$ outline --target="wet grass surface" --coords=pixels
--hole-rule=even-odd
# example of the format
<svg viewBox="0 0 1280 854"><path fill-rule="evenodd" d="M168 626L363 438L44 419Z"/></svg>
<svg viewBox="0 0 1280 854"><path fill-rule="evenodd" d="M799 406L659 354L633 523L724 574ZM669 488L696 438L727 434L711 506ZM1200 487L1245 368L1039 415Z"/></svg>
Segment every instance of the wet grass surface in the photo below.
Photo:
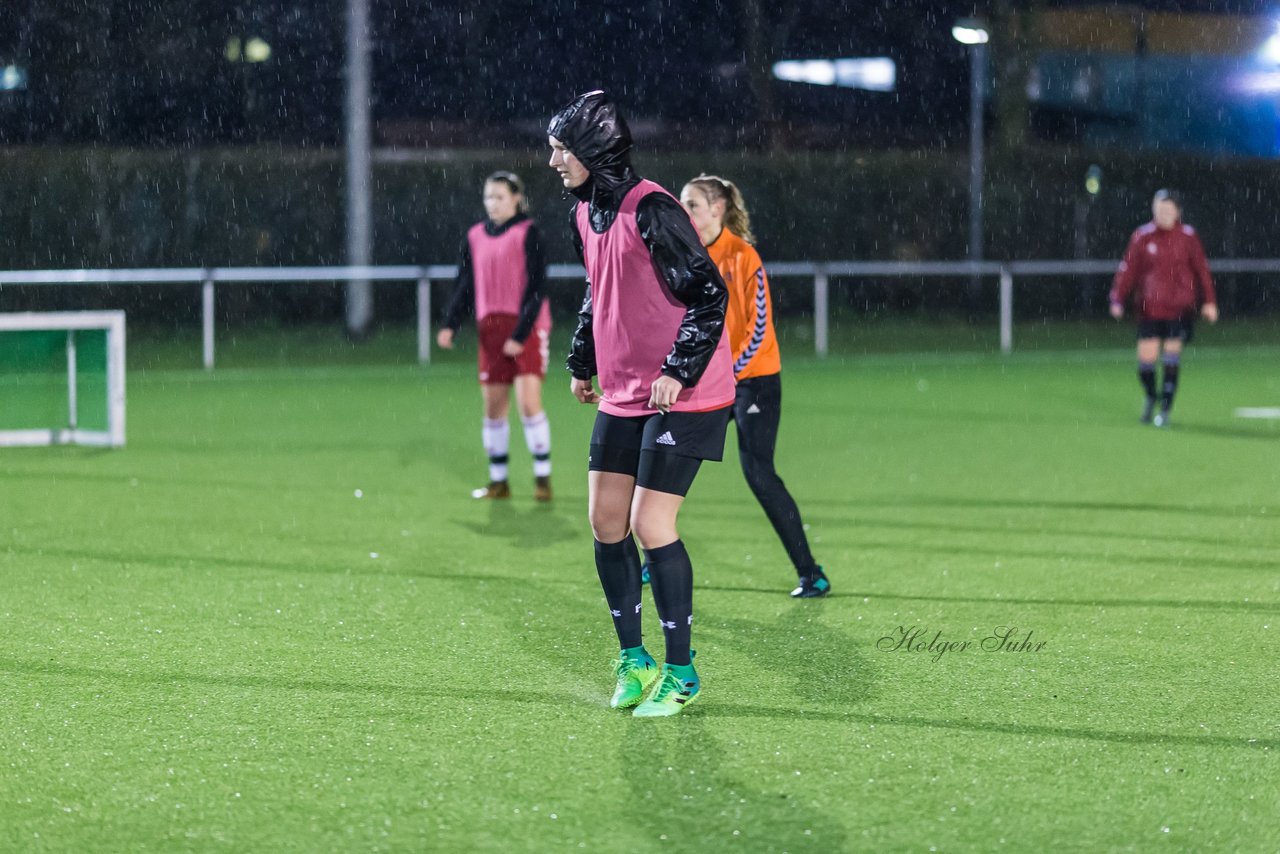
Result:
<svg viewBox="0 0 1280 854"><path fill-rule="evenodd" d="M1280 619L1280 423L1235 419L1236 406L1280 406L1277 348L1197 346L1187 357L1172 429L1141 427L1127 334L1107 348L1031 348L1006 358L980 352L858 356L855 345L822 362L787 349L779 470L796 496L836 590L826 601L792 602L786 556L742 480L731 435L724 464L704 466L681 519L696 575L694 643L706 694L684 717L641 722L607 708L614 637L596 577L586 516L585 451L593 412L572 402L557 375L545 392L554 429L556 501L535 505L517 424L512 501L482 505L466 497L484 478L472 357L465 349L418 368L412 334L401 329L362 349L318 339L242 336L224 347L218 371L198 371L198 340L132 340L128 447L118 452L57 448L0 450L0 735L0 848L8 850L965 850L1275 850L1280 844L1274 647ZM646 607L646 637L662 648L654 613Z"/></svg>

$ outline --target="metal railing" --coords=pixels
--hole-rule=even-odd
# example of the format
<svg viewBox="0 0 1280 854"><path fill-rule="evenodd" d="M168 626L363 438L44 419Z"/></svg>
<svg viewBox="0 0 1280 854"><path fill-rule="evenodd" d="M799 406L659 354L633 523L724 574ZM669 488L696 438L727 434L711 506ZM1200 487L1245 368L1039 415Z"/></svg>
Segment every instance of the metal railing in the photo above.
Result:
<svg viewBox="0 0 1280 854"><path fill-rule="evenodd" d="M215 362L214 307L216 283L276 283L370 281L412 281L417 283L417 342L419 362L431 362L431 283L455 279L456 265L387 266L245 267L0 271L0 288L6 285L201 284L203 367L212 369ZM830 277L995 277L999 285L999 343L1002 354L1013 350L1013 281L1018 276L1113 275L1119 262L1107 260L1028 260L1022 261L951 262L947 261L909 262L876 261L778 262L765 265L772 279L805 277L813 280L815 354L826 357L829 347ZM1222 259L1209 261L1212 273L1280 273L1280 259ZM547 269L548 279L583 279L585 272L580 265L552 264Z"/></svg>

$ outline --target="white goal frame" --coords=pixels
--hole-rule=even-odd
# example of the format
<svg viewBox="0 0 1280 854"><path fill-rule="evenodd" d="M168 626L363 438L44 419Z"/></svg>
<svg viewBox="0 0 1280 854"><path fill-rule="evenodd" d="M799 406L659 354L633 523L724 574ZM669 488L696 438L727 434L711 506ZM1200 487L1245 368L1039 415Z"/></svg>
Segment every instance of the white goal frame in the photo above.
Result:
<svg viewBox="0 0 1280 854"><path fill-rule="evenodd" d="M84 311L80 312L40 312L0 313L0 332L43 331L66 331L67 369L67 425L62 427L12 430L0 429L0 446L31 446L69 444L117 448L125 445L125 311ZM79 330L106 330L107 370L107 427L105 431L80 429L78 425L78 405L76 383L76 334Z"/></svg>

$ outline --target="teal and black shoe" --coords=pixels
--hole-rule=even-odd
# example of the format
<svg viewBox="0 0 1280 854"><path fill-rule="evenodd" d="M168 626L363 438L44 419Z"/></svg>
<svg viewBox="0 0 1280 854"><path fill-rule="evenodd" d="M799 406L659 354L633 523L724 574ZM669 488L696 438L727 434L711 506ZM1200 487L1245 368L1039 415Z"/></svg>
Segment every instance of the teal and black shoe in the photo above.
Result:
<svg viewBox="0 0 1280 854"><path fill-rule="evenodd" d="M790 592L790 596L794 598L815 598L827 596L831 589L831 585L824 573L822 567L818 565L812 573L800 577L798 586Z"/></svg>
<svg viewBox="0 0 1280 854"><path fill-rule="evenodd" d="M662 668L662 677L650 697L638 706L632 714L636 717L665 717L679 714L700 695L700 681L691 661L690 665L682 666L664 664Z"/></svg>
<svg viewBox="0 0 1280 854"><path fill-rule="evenodd" d="M613 662L616 681L616 688L609 704L613 708L628 708L637 704L642 698L646 689L657 679L659 672L657 663L642 646L621 651L620 658Z"/></svg>
<svg viewBox="0 0 1280 854"><path fill-rule="evenodd" d="M650 571L647 563L643 563L641 577L642 586L650 584Z"/></svg>

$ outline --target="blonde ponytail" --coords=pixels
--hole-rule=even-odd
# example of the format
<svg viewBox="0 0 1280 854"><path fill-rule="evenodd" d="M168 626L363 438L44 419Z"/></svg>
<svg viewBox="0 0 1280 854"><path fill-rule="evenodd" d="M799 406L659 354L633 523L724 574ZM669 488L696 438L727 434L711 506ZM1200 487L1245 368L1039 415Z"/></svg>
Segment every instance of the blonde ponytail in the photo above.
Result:
<svg viewBox="0 0 1280 854"><path fill-rule="evenodd" d="M751 231L749 214L740 191L731 181L715 176L702 174L688 182L690 186L696 187L704 192L710 201L724 200L725 205L724 226L749 244L755 244L755 238Z"/></svg>

